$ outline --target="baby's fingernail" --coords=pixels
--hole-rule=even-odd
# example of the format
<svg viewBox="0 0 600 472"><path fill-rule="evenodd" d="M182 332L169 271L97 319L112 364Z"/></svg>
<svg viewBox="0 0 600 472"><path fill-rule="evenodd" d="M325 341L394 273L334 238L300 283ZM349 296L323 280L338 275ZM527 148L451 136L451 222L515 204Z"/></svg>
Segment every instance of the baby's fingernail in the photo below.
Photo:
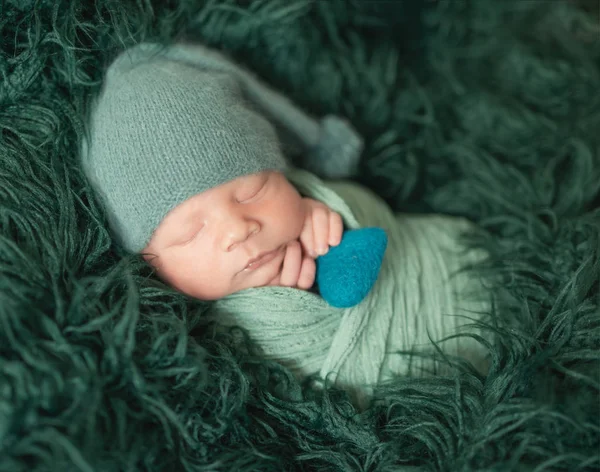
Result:
<svg viewBox="0 0 600 472"><path fill-rule="evenodd" d="M327 251L327 248L325 247L320 247L318 250L318 254L320 255L324 255Z"/></svg>

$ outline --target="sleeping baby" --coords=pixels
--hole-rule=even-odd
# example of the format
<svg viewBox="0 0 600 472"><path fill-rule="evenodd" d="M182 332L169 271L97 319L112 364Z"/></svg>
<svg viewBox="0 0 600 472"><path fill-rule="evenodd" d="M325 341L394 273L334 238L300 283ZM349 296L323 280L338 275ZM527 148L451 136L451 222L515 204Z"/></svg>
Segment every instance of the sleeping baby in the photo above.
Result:
<svg viewBox="0 0 600 472"><path fill-rule="evenodd" d="M462 331L482 335L469 325L489 313L491 304L483 282L470 269L486 256L459 243L471 224L463 219L437 215L397 215L374 193L350 180L339 179L355 168L362 142L347 123L331 115L318 122L222 54L201 45L181 43L167 47L144 43L122 53L109 67L101 92L91 108L88 137L82 148L82 167L106 210L113 236L128 251L141 254L167 285L194 298L213 301L206 318L224 329L235 325L244 329L266 357L285 364L298 376L330 381L347 390L358 404L366 404L375 387L398 375L427 375L446 371L433 342L447 355L465 359L481 372L485 371L485 349L469 337L450 337ZM355 279L345 277L374 273L373 283L357 303L341 308L327 301L316 278L320 262L335 251L341 269L328 282L342 291L352 287ZM386 256L372 258L369 240L347 251L344 236L365 227L381 228L387 236ZM290 165L290 155L302 155L305 171ZM314 173L331 177L327 183Z"/></svg>

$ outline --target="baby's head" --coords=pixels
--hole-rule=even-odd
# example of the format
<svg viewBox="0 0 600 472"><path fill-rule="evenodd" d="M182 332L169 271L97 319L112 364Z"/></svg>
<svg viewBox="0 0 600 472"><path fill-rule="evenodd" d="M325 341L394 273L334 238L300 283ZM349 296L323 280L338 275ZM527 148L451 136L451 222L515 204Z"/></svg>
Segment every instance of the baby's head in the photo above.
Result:
<svg viewBox="0 0 600 472"><path fill-rule="evenodd" d="M300 236L304 219L304 210L301 197L281 172L267 170L262 172L243 176L195 195L183 202L167 214L154 233L148 245L143 251L165 281L188 295L207 300L217 299L243 289L268 285L279 274L287 244Z"/></svg>
<svg viewBox="0 0 600 472"><path fill-rule="evenodd" d="M90 138L82 160L84 171L106 208L112 231L119 242L129 251L143 254L167 283L187 294L202 299L216 299L246 288L268 285L280 267L286 243L298 239L305 219L301 196L283 175L286 165L273 125L251 107L238 81L229 73L202 69L182 61L130 53L121 55L109 68L103 88L90 117ZM252 264L259 257L259 264Z"/></svg>

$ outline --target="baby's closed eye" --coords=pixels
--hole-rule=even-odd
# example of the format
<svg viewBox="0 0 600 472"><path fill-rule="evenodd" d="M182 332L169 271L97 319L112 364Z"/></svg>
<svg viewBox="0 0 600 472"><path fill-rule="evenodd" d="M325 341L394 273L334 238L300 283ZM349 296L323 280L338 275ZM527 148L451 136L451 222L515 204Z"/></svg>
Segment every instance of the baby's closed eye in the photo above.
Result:
<svg viewBox="0 0 600 472"><path fill-rule="evenodd" d="M250 203L255 201L263 195L268 185L269 177L267 173L266 175L253 176L249 179L240 187L236 193L236 201L239 203Z"/></svg>
<svg viewBox="0 0 600 472"><path fill-rule="evenodd" d="M205 225L201 224L199 225L194 225L183 229L179 236L174 243L175 246L185 246L189 244L196 239L201 232Z"/></svg>

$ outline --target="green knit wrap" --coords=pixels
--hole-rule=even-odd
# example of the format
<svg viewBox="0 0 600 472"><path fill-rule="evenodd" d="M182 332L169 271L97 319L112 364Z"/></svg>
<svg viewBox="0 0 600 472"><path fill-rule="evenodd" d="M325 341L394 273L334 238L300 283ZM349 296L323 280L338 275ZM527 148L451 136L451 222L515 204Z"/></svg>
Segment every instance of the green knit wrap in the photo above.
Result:
<svg viewBox="0 0 600 472"><path fill-rule="evenodd" d="M444 354L465 359L483 373L487 370L487 351L483 345L468 336L460 336L444 340L454 335L469 333L486 338L486 334L471 325L474 320L481 320L491 312L492 297L480 275L469 269L487 256L483 251L470 249L462 245L461 236L472 228L472 223L462 218L440 215L394 214L381 198L359 184L350 181L324 182L308 172L291 168L285 173L301 193L324 202L340 214L349 228L377 226L385 229L389 239L379 277L368 296L358 305L345 309L332 308L318 294L287 287L264 287L248 289L216 301L205 317L228 330L234 325L243 328L260 349L263 356L286 365L300 378L314 376L322 381L326 379L350 392L357 405L367 405L374 387L399 376L421 376L447 369L432 342L440 342L439 347Z"/></svg>

